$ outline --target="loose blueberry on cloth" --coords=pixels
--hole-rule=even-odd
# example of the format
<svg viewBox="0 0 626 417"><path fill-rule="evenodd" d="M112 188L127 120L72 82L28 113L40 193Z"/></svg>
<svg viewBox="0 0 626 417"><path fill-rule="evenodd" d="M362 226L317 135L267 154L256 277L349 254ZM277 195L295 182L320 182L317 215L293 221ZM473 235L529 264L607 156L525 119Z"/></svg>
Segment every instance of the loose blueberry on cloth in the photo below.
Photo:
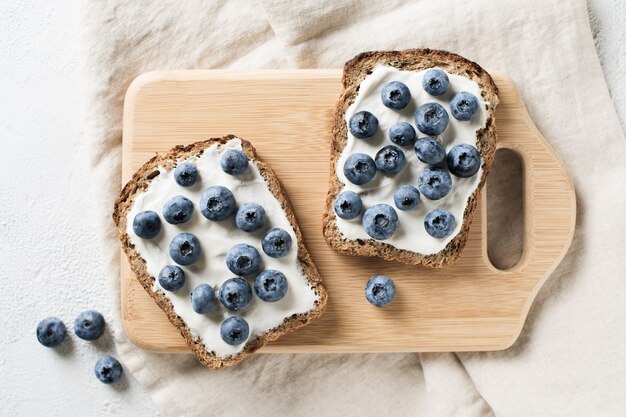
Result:
<svg viewBox="0 0 626 417"><path fill-rule="evenodd" d="M55 317L48 317L39 322L36 331L36 335L39 343L46 347L53 348L58 346L66 339L67 331L65 324L59 319Z"/></svg>
<svg viewBox="0 0 626 417"><path fill-rule="evenodd" d="M81 339L90 341L98 339L104 333L105 325L105 320L101 313L94 310L88 310L81 313L74 321L74 333Z"/></svg>
<svg viewBox="0 0 626 417"><path fill-rule="evenodd" d="M121 378L123 374L123 369L119 361L110 355L106 355L98 360L94 367L94 371L95 375L99 381L105 384L110 384L118 382Z"/></svg>

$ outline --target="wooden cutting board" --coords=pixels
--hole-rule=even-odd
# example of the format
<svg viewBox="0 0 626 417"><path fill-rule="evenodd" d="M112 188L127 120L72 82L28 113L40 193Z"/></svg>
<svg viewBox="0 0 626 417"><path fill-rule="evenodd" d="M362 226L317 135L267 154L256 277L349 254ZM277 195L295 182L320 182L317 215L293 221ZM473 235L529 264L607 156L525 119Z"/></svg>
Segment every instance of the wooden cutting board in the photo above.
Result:
<svg viewBox="0 0 626 417"><path fill-rule="evenodd" d="M144 74L134 81L127 92L124 111L123 162L123 183L127 182L137 168L157 152L165 151L174 146L231 133L250 140L263 160L271 164L287 191L312 256L325 280L329 293L327 310L321 319L263 348L262 352L391 352L500 350L511 346L519 335L530 307L539 289L564 256L573 237L576 210L574 189L562 162L532 123L511 80L498 74L493 77L500 90L501 103L496 115L499 138L498 148L509 148L519 155L523 163L524 201L524 241L522 258L516 266L506 271L497 270L488 260L486 230L486 194L484 190L462 259L451 267L433 270L359 257L342 256L332 251L323 240L321 222L329 173L329 129L332 113L341 89L341 70L284 70L252 71L208 70L159 72ZM187 352L184 340L134 277L122 253L121 304L125 329L131 340L141 347L159 352ZM398 297L388 307L381 309L371 306L364 297L364 288L369 276L385 273L395 279Z"/></svg>

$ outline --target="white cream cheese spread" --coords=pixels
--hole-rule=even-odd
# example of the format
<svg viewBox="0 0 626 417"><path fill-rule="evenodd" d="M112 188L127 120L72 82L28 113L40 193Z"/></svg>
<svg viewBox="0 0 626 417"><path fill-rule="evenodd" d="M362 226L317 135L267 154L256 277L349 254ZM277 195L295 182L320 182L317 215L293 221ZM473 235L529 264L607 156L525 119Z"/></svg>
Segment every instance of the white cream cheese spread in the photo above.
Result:
<svg viewBox="0 0 626 417"><path fill-rule="evenodd" d="M441 135L437 136L446 149L446 153L453 147L460 144L468 144L477 147L476 131L484 127L487 119L486 104L482 97L479 84L463 76L448 73L449 85L447 92L440 96L432 96L422 89L422 80L426 70L418 72L403 71L388 66L378 65L361 83L354 102L345 113L345 121L348 127L350 118L359 111L367 111L375 115L379 123L379 128L374 136L366 139L357 139L348 131L347 143L337 162L336 171L338 178L345 186L343 190L350 190L360 195L364 210L378 203L385 203L394 207L393 194L400 185L411 185L416 186L419 175L429 165L420 161L412 149L405 148L406 165L400 173L392 177L382 175L379 171L372 181L364 185L355 185L346 179L343 168L347 158L354 153L363 153L375 158L377 151L386 145L392 144L387 135L389 128L397 122L407 122L415 127L414 115L417 106L430 102L440 103L450 114L449 102L455 93L463 91L471 93L478 99L479 109L476 117L468 121L459 121L450 115L448 127ZM461 230L464 212L469 198L478 186L482 173L482 166L476 174L468 178L462 178L452 175L452 189L443 199L433 201L421 196L420 202L414 210L406 211L397 210L398 226L394 234L384 242L397 248L427 255L441 251ZM453 214L456 219L456 227L450 235L444 238L436 238L429 235L424 226L424 220L427 214L436 208L444 208ZM390 81L400 81L408 87L411 93L411 101L404 109L396 110L385 107L381 99L381 88ZM345 220L336 215L336 222L340 231L347 240L370 239L361 222L362 215L352 220ZM416 129L419 138L427 136Z"/></svg>
<svg viewBox="0 0 626 417"><path fill-rule="evenodd" d="M153 291L162 291L172 304L175 312L185 321L193 336L201 339L208 351L213 351L219 356L231 356L243 350L245 343L235 346L225 343L220 336L220 324L229 316L241 316L248 322L250 330L248 341L283 323L284 319L296 314L306 313L314 308L317 298L297 260L298 244L296 234L280 204L270 190L254 161L250 161L246 172L239 176L228 175L220 167L220 156L229 149L241 150L241 140L233 139L222 145L215 144L204 150L201 156L185 159L197 166L199 178L192 187L182 187L174 180L174 171L159 167L160 174L152 179L146 190L137 194L131 210L127 216L127 233L136 250L145 261L149 275L154 277ZM235 276L226 266L225 258L229 250L238 243L244 243L254 246L261 256L261 266L258 272L269 269L281 271L287 278L288 290L284 298L276 302L265 302L253 294L252 304L246 309L238 312L228 311L218 300L216 308L206 314L198 314L192 308L190 294L197 285L205 283L216 289L216 296L222 283ZM203 190L216 185L227 187L234 195L238 205L253 201L263 206L267 218L264 228L248 234L235 226L235 215L222 222L214 222L203 217L198 204ZM182 232L192 232L200 241L202 255L198 261L188 266L179 265L185 273L185 284L179 291L167 291L160 286L158 276L162 268L176 263L169 257L168 246L173 237ZM175 195L181 195L192 201L195 207L191 220L186 223L176 225L161 221L161 232L153 239L143 239L135 235L132 225L134 217L142 211L151 210L162 216L163 204ZM284 229L291 236L292 244L289 254L282 258L273 258L266 255L261 248L261 240L266 231L275 227ZM248 282L253 286L253 277L249 277Z"/></svg>

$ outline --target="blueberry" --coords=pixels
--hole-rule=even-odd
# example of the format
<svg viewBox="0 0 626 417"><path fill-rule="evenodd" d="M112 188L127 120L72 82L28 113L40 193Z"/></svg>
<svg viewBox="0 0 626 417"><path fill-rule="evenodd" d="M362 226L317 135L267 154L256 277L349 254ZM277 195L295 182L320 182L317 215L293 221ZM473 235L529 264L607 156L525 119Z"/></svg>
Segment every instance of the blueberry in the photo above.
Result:
<svg viewBox="0 0 626 417"><path fill-rule="evenodd" d="M216 303L216 298L214 288L207 284L200 284L192 291L191 296L191 301L192 307L195 312L199 314L205 314L211 311L215 307Z"/></svg>
<svg viewBox="0 0 626 417"><path fill-rule="evenodd" d="M109 384L118 382L121 378L123 373L123 369L119 361L112 356L106 355L99 359L96 364L94 368L94 372L99 381L105 384Z"/></svg>
<svg viewBox="0 0 626 417"><path fill-rule="evenodd" d="M411 94L409 89L404 83L397 81L393 81L388 83L382 88L381 93L381 98L384 105L389 108L396 109L401 109L405 108L408 104L411 98Z"/></svg>
<svg viewBox="0 0 626 417"><path fill-rule="evenodd" d="M168 291L176 291L183 287L185 282L185 275L183 270L179 267L175 265L167 265L159 272L158 279L159 283L161 287Z"/></svg>
<svg viewBox="0 0 626 417"><path fill-rule="evenodd" d="M376 173L376 165L373 159L369 155L361 153L354 153L348 157L344 165L344 174L350 182L356 185L363 185L371 181L374 177Z"/></svg>
<svg viewBox="0 0 626 417"><path fill-rule="evenodd" d="M197 181L198 172L196 166L189 162L185 162L180 164L175 168L174 173L175 181L181 186L185 187L189 187L193 185Z"/></svg>
<svg viewBox="0 0 626 417"><path fill-rule="evenodd" d="M399 210L406 211L414 209L418 204L420 200L420 196L419 192L415 187L408 185L403 185L398 188L394 193L393 197L395 205Z"/></svg>
<svg viewBox="0 0 626 417"><path fill-rule="evenodd" d="M254 247L247 244L240 243L232 247L226 256L226 264L229 270L235 274L244 276L255 273L259 268L261 260L259 253Z"/></svg>
<svg viewBox="0 0 626 417"><path fill-rule="evenodd" d="M417 137L416 132L412 125L406 122L398 122L391 126L388 132L389 137L392 142L400 146L408 146L413 145Z"/></svg>
<svg viewBox="0 0 626 417"><path fill-rule="evenodd" d="M423 170L418 179L418 189L425 197L431 200L438 200L446 196L452 188L451 178L447 170L437 167L431 167Z"/></svg>
<svg viewBox="0 0 626 417"><path fill-rule="evenodd" d="M219 298L222 304L229 310L238 311L245 309L251 304L252 298L252 290L248 282L244 279L240 277L235 277L225 281L220 288L219 293Z"/></svg>
<svg viewBox="0 0 626 417"><path fill-rule="evenodd" d="M387 176L397 175L404 167L405 163L405 156L403 151L395 145L387 145L380 149L375 156L375 160L376 168Z"/></svg>
<svg viewBox="0 0 626 417"><path fill-rule="evenodd" d="M444 160L446 153L442 143L432 138L428 137L421 138L415 143L414 148L417 158L421 161L425 163L434 165L438 164Z"/></svg>
<svg viewBox="0 0 626 417"><path fill-rule="evenodd" d="M135 234L139 237L146 239L151 239L157 236L161 229L161 221L157 213L153 211L142 211L135 216L133 220L133 230Z"/></svg>
<svg viewBox="0 0 626 417"><path fill-rule="evenodd" d="M227 219L236 211L237 207L233 193L228 188L221 186L213 186L204 190L201 197L200 204L201 213L208 219L214 221L222 221Z"/></svg>
<svg viewBox="0 0 626 417"><path fill-rule="evenodd" d="M39 343L46 347L52 348L61 344L65 339L67 332L66 327L62 321L55 317L48 317L38 323L36 334Z"/></svg>
<svg viewBox="0 0 626 417"><path fill-rule="evenodd" d="M242 230L248 232L253 232L258 230L264 226L266 219L265 211L261 205L254 203L244 203L238 210L235 218L237 227Z"/></svg>
<svg viewBox="0 0 626 417"><path fill-rule="evenodd" d="M390 205L384 204L376 204L365 211L362 222L363 225L367 234L371 237L378 240L385 240L389 238L394 234L397 227L398 217L396 212Z"/></svg>
<svg viewBox="0 0 626 417"><path fill-rule="evenodd" d="M224 153L220 160L220 164L223 171L228 174L235 176L243 174L247 170L248 166L248 160L246 156L242 151L231 149Z"/></svg>
<svg viewBox="0 0 626 417"><path fill-rule="evenodd" d="M445 109L439 103L429 102L431 103L426 103L418 107L415 114L415 120L418 130L427 135L438 135L444 132L448 125L449 117Z"/></svg>
<svg viewBox="0 0 626 417"><path fill-rule="evenodd" d="M236 316L231 317L223 321L220 327L220 334L224 342L230 345L238 345L246 341L249 335L249 326L247 322L243 318Z"/></svg>
<svg viewBox="0 0 626 417"><path fill-rule="evenodd" d="M371 113L367 111L360 111L351 116L349 123L349 129L351 134L355 137L361 139L372 137L376 133L378 129L378 119Z"/></svg>
<svg viewBox="0 0 626 417"><path fill-rule="evenodd" d="M455 94L450 101L450 107L453 117L461 121L467 121L473 119L477 115L479 106L477 98L473 94L463 91Z"/></svg>
<svg viewBox="0 0 626 417"><path fill-rule="evenodd" d="M88 310L81 313L74 321L74 333L81 339L90 341L98 339L104 333L105 325L105 320L101 313L93 310Z"/></svg>
<svg viewBox="0 0 626 417"><path fill-rule="evenodd" d="M449 84L449 79L446 73L439 69L429 69L424 75L422 82L423 89L428 93L434 96L438 96L443 95L447 91Z"/></svg>
<svg viewBox="0 0 626 417"><path fill-rule="evenodd" d="M257 275L254 282L254 289L257 296L262 300L268 302L276 302L283 298L287 292L288 288L288 283L286 277L282 272L275 270L265 270Z"/></svg>
<svg viewBox="0 0 626 417"><path fill-rule="evenodd" d="M286 256L289 252L291 248L292 242L291 236L283 229L279 228L272 228L266 232L262 240L262 249L267 255L273 258L280 258Z"/></svg>
<svg viewBox="0 0 626 417"><path fill-rule="evenodd" d="M456 227L456 221L454 215L445 209L437 208L428 213L424 221L424 225L427 232L430 236L437 238L443 238L448 236L453 232Z"/></svg>
<svg viewBox="0 0 626 417"><path fill-rule="evenodd" d="M183 196L177 195L168 200L163 207L163 214L165 221L171 224L180 224L188 222L190 220L194 210L194 206L192 201Z"/></svg>
<svg viewBox="0 0 626 417"><path fill-rule="evenodd" d="M476 174L480 167L481 158L477 150L474 146L467 144L462 144L455 146L448 152L447 159L448 167L451 173L458 177L467 178Z"/></svg>
<svg viewBox="0 0 626 417"><path fill-rule="evenodd" d="M195 235L185 232L186 233L181 233L175 236L170 243L169 248L169 254L172 259L173 260L180 265L190 265L194 263L199 259L201 252L200 242Z"/></svg>
<svg viewBox="0 0 626 417"><path fill-rule="evenodd" d="M334 209L337 216L343 219L350 220L358 217L361 212L363 206L362 201L359 195L352 191L343 191L335 200L334 205Z"/></svg>
<svg viewBox="0 0 626 417"><path fill-rule="evenodd" d="M386 276L378 275L370 278L365 288L365 295L367 300L373 305L377 307L382 307L390 303L395 296L395 286L393 280Z"/></svg>

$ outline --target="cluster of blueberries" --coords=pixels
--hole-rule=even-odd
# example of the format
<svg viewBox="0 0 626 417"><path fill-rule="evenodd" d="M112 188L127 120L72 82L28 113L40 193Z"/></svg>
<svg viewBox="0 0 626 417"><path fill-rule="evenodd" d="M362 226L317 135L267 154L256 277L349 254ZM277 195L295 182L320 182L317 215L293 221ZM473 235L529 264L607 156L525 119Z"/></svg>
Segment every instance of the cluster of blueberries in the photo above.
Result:
<svg viewBox="0 0 626 417"><path fill-rule="evenodd" d="M101 313L93 310L88 310L81 313L74 321L74 332L76 336L83 340L92 341L101 337L104 332L105 326L105 320ZM36 335L38 340L43 346L51 348L57 347L66 339L67 333L66 327L62 320L56 317L47 317L38 324L36 331ZM110 384L119 381L123 373L123 369L119 361L110 355L105 355L98 360L94 368L94 372L98 380L106 384Z"/></svg>
<svg viewBox="0 0 626 417"><path fill-rule="evenodd" d="M343 171L347 180L356 185L363 185L372 181L378 171L387 176L395 176L405 167L405 155L401 147L413 146L417 159L430 165L420 173L416 187L412 185L401 185L394 193L394 203L397 209L405 211L415 209L420 201L420 194L431 200L440 200L448 194L452 187L451 174L465 179L476 174L480 166L480 155L474 146L467 144L455 145L446 153L444 146L435 137L442 134L448 126L449 116L445 108L437 102L428 102L417 107L414 117L417 129L426 136L418 139L415 128L410 123L398 122L389 128L388 136L395 145L386 145L376 153L375 158L363 153L355 153L349 156L344 164ZM369 236L378 240L386 240L394 234L398 223L397 212L390 205L380 203L367 208L362 217L363 227ZM427 233L436 238L448 237L456 227L456 219L447 209L437 208L427 214L423 223ZM454 94L450 101L450 111L453 117L461 122L475 119L479 109L478 99L469 92L462 91ZM394 110L404 109L411 100L410 90L403 82L393 81L386 84L381 91L382 103L388 108ZM348 126L351 133L356 139L365 140L377 134L379 122L375 115L367 111L359 111L350 118ZM334 202L334 210L340 218L348 220L357 218L364 208L359 194L352 191L343 191ZM423 76L422 88L432 96L440 96L448 90L450 80L444 71L430 68Z"/></svg>
<svg viewBox="0 0 626 417"><path fill-rule="evenodd" d="M193 310L199 314L206 314L217 308L217 298L227 310L238 312L246 309L252 303L252 287L244 277L257 273L261 263L261 257L256 248L248 244L238 243L230 249L226 257L226 266L236 277L226 280L220 287L217 295L213 287L205 283L198 285L191 293L191 302ZM199 204L202 215L212 221L224 221L234 214L237 228L246 232L256 232L266 224L266 214L264 208L256 203L245 203L238 208L233 193L225 186L213 186L203 190ZM158 280L161 287L168 291L179 291L185 284L185 273L179 265L188 266L197 262L201 254L201 246L197 237L191 233L185 232L175 235L169 245L169 256L178 265L166 265L159 273ZM281 271L267 269L257 274L253 285L256 296L266 302L276 302L284 297L288 289L287 279ZM273 258L285 257L290 251L292 243L291 236L282 228L271 228L263 236L261 246L264 253ZM183 196L178 195L165 202L162 213L165 221L171 224L182 224L190 220L194 210L194 203ZM230 316L220 324L220 336L227 344L238 345L246 341L249 335L249 324L240 316ZM161 219L155 211L144 211L137 214L133 220L133 230L136 235L144 239L154 239L161 231ZM248 160L245 154L239 150L231 149L224 153L220 160L221 169L229 175L239 176L246 172L248 165ZM198 172L196 166L190 162L185 162L178 165L174 172L175 181L182 187L189 187L196 183Z"/></svg>

